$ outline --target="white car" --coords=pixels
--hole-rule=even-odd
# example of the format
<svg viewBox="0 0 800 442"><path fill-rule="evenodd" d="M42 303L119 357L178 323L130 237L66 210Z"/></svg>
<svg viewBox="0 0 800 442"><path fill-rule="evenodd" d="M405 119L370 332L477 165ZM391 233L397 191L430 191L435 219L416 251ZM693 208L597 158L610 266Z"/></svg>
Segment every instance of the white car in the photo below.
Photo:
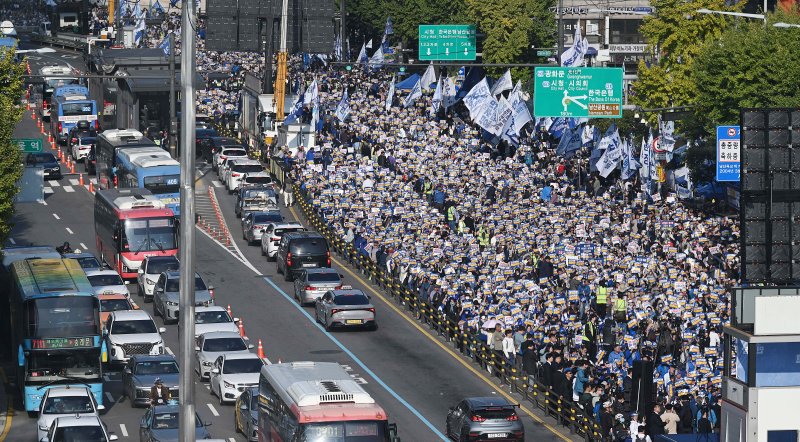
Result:
<svg viewBox="0 0 800 442"><path fill-rule="evenodd" d="M238 333L238 318L231 318L226 309L220 306L210 306L208 307L195 307L195 339L201 335L213 332L227 332Z"/></svg>
<svg viewBox="0 0 800 442"><path fill-rule="evenodd" d="M194 368L202 380L208 378L211 372L214 363L218 357L224 354L233 354L237 353L246 354L251 354L252 344L248 345L238 332L211 332L199 336L195 349L197 362Z"/></svg>
<svg viewBox="0 0 800 442"><path fill-rule="evenodd" d="M164 355L165 349L161 333L166 332L165 328L158 328L150 315L143 310L112 311L103 330L109 353L109 363L127 363L132 355Z"/></svg>
<svg viewBox="0 0 800 442"><path fill-rule="evenodd" d="M237 190L243 176L249 174L263 172L264 169L259 160L243 159L237 159L239 160L228 161L229 169L226 174L226 187L231 193Z"/></svg>
<svg viewBox="0 0 800 442"><path fill-rule="evenodd" d="M306 230L299 222L288 222L284 223L272 223L265 226L261 235L261 253L270 261L274 260L277 253L279 244L283 234L291 232L306 231Z"/></svg>
<svg viewBox="0 0 800 442"><path fill-rule="evenodd" d="M259 186L263 186L272 185L273 181L271 176L269 172L264 171L260 172L255 172L247 173L243 174L239 183L239 187Z"/></svg>
<svg viewBox="0 0 800 442"><path fill-rule="evenodd" d="M107 431L105 424L96 416L87 416L83 417L78 415L76 416L70 416L60 417L54 420L47 433L44 437L40 439L40 442L71 442L75 441L88 442L107 442L119 440L116 435Z"/></svg>
<svg viewBox="0 0 800 442"><path fill-rule="evenodd" d="M223 161L229 158L234 159L248 159L247 151L241 146L233 146L227 147L223 146L221 149L214 154L212 167L219 172L219 168Z"/></svg>
<svg viewBox="0 0 800 442"><path fill-rule="evenodd" d="M179 260L174 256L149 256L144 258L140 267L137 272L137 285L139 295L143 297L145 302L152 301L154 287L162 272L173 270L179 270Z"/></svg>
<svg viewBox="0 0 800 442"><path fill-rule="evenodd" d="M92 147L96 142L96 137L84 136L82 137L74 138L68 141L70 144L70 152L73 159L80 162L88 155Z"/></svg>
<svg viewBox="0 0 800 442"><path fill-rule="evenodd" d="M256 355L251 353L227 353L217 357L212 368L210 380L210 388L212 393L218 396L220 405L229 402L235 402L241 393L251 387L255 387L259 385L259 378L261 369L264 365L264 361Z"/></svg>
<svg viewBox="0 0 800 442"><path fill-rule="evenodd" d="M39 408L38 431L38 441L46 436L56 418L68 416L97 416L99 411L105 410L104 406L98 405L90 389L84 386L62 386L51 388L45 391Z"/></svg>
<svg viewBox="0 0 800 442"><path fill-rule="evenodd" d="M116 270L106 269L104 270L86 270L85 272L88 279L93 288L95 295L114 294L122 294L129 298L130 297L130 293L124 281Z"/></svg>

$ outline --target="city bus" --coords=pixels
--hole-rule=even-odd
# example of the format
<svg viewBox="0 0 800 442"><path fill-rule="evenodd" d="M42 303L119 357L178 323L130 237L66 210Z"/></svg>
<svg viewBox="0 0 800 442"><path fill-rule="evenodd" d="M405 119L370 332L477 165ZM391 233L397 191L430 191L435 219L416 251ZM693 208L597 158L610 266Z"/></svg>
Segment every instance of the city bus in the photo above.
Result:
<svg viewBox="0 0 800 442"><path fill-rule="evenodd" d="M338 363L303 361L262 366L259 383L257 438L259 442L310 442L320 440L343 442L398 442L396 425L388 423L387 413Z"/></svg>
<svg viewBox="0 0 800 442"><path fill-rule="evenodd" d="M132 129L112 129L104 131L98 135L96 143L96 172L98 187L101 189L107 189L115 187L114 178L116 174L116 160L119 149L126 148L135 148L157 146L154 142L143 135L142 132Z"/></svg>
<svg viewBox="0 0 800 442"><path fill-rule="evenodd" d="M78 85L57 87L53 93L50 114L51 133L55 136L58 143L67 145L69 131L80 121L88 121L91 127L97 130L97 108L95 100L89 99L89 91L87 87Z"/></svg>
<svg viewBox="0 0 800 442"><path fill-rule="evenodd" d="M124 279L134 279L143 259L148 256L167 256L176 255L178 251L178 227L173 213L147 189L129 189L118 189L98 190L95 195L94 217L97 249L100 255L100 259L118 272Z"/></svg>
<svg viewBox="0 0 800 442"><path fill-rule="evenodd" d="M143 148L120 148L117 155L117 173L119 188L143 188L148 190L172 210L177 219L180 214L180 196L179 192L180 164L170 156L168 152L159 147L147 147Z"/></svg>
<svg viewBox="0 0 800 442"><path fill-rule="evenodd" d="M40 106L40 115L44 121L49 121L50 115L50 104L53 93L57 87L69 85L75 85L79 84L79 79L71 76L75 75L71 69L65 66L51 65L40 68L40 73L43 77L42 96L42 100Z"/></svg>
<svg viewBox="0 0 800 442"><path fill-rule="evenodd" d="M11 266L10 305L11 340L17 349L17 381L26 411L33 413L37 411L46 389L53 386L76 385L89 386L98 404L103 404L102 359L104 352L99 319L99 302L80 264L74 259L30 258L16 261Z"/></svg>

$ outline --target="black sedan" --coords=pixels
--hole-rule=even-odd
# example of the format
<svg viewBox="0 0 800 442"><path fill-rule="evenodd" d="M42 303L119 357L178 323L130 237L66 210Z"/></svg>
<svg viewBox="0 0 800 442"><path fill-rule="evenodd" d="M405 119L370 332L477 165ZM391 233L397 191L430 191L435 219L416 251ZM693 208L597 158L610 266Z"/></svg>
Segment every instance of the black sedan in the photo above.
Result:
<svg viewBox="0 0 800 442"><path fill-rule="evenodd" d="M26 158L26 167L39 167L43 168L44 176L47 179L60 179L62 175L59 163L55 156L51 153L47 152L42 152L38 153L29 153Z"/></svg>
<svg viewBox="0 0 800 442"><path fill-rule="evenodd" d="M170 389L170 393L173 399L177 399L179 392L179 370L177 362L174 356L168 355L151 356L147 355L133 355L130 360L122 375L123 387L123 394L129 398L132 407L150 405L150 393L156 379L161 379L164 385Z"/></svg>

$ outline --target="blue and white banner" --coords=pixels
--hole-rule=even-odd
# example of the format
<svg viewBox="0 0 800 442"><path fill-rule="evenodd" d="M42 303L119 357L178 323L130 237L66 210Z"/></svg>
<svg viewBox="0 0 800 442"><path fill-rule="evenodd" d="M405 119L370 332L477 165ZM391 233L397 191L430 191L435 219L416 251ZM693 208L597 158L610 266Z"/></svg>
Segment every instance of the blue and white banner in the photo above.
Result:
<svg viewBox="0 0 800 442"><path fill-rule="evenodd" d="M615 169L623 155L622 143L615 124L612 124L600 142L601 147L605 145L605 151L603 155L598 161L596 166L601 176L605 178Z"/></svg>
<svg viewBox="0 0 800 442"><path fill-rule="evenodd" d="M334 50L334 54L337 61L343 61L343 52L341 36L340 35L336 37L335 41Z"/></svg>
<svg viewBox="0 0 800 442"><path fill-rule="evenodd" d="M372 49L373 47L373 40L371 39L365 44L366 49Z"/></svg>
<svg viewBox="0 0 800 442"><path fill-rule="evenodd" d="M582 66L584 62L584 58L588 50L588 41L581 36L581 27L576 25L573 44L562 54L560 56L561 66L566 67L571 67Z"/></svg>
<svg viewBox="0 0 800 442"><path fill-rule="evenodd" d="M507 69L503 76L496 81L492 87L491 91L491 95L495 96L500 94L504 91L512 89L513 85L510 69Z"/></svg>
<svg viewBox="0 0 800 442"><path fill-rule="evenodd" d="M163 49L162 50L165 56L169 56L171 51L170 44L170 33L168 32L167 34L159 45L159 49Z"/></svg>
<svg viewBox="0 0 800 442"><path fill-rule="evenodd" d="M661 117L662 116L658 115L658 121L660 133L660 143L661 149L671 152L674 150L675 143L674 134L674 121L662 121Z"/></svg>
<svg viewBox="0 0 800 442"><path fill-rule="evenodd" d="M384 57L383 48L379 47L372 56L369 61L369 68L379 68L383 66L384 62Z"/></svg>
<svg viewBox="0 0 800 442"><path fill-rule="evenodd" d="M284 119L284 124L288 124L294 122L302 116L304 106L303 103L303 99L304 95L298 93L298 100L297 100L288 116Z"/></svg>
<svg viewBox="0 0 800 442"><path fill-rule="evenodd" d="M311 84L305 92L303 99L303 104L309 104L317 101L318 97L318 90L317 81L315 77Z"/></svg>
<svg viewBox="0 0 800 442"><path fill-rule="evenodd" d="M487 99L491 97L490 90L485 76L481 81L472 88L464 97L464 103L470 112L470 116L473 121L477 121L479 118L483 108L490 101Z"/></svg>
<svg viewBox="0 0 800 442"><path fill-rule="evenodd" d="M645 181L650 181L650 159L652 155L650 148L652 141L652 134L651 132L647 141L643 136L639 160L641 167L639 171L640 173L640 177Z"/></svg>
<svg viewBox="0 0 800 442"><path fill-rule="evenodd" d="M342 98L336 108L335 115L339 121L344 122L349 114L350 112L349 100L348 91L346 87L343 93Z"/></svg>
<svg viewBox="0 0 800 442"><path fill-rule="evenodd" d="M387 16L387 18L385 26L384 36L393 34L393 25L392 21L391 16Z"/></svg>
<svg viewBox="0 0 800 442"><path fill-rule="evenodd" d="M422 96L422 89L420 79L415 84L406 98L402 107L407 108L413 105L416 100L417 99Z"/></svg>
<svg viewBox="0 0 800 442"><path fill-rule="evenodd" d="M159 13L163 13L164 12L163 8L158 0L157 0L152 4L151 9Z"/></svg>
<svg viewBox="0 0 800 442"><path fill-rule="evenodd" d="M568 130L561 138L556 150L556 154L566 159L572 158L581 147L581 137L582 131L580 127L576 127Z"/></svg>
<svg viewBox="0 0 800 442"><path fill-rule="evenodd" d="M423 75L421 79L421 83L422 89L427 91L432 89L432 85L437 82L436 78L435 69L432 63L430 63Z"/></svg>
<svg viewBox="0 0 800 442"><path fill-rule="evenodd" d="M393 76L387 96L385 104L385 109L388 113L390 110L394 99L395 89L395 80L394 76Z"/></svg>
<svg viewBox="0 0 800 442"><path fill-rule="evenodd" d="M568 129L568 120L562 117L558 117L553 119L547 130L553 138L559 139L564 135L564 131Z"/></svg>
<svg viewBox="0 0 800 442"><path fill-rule="evenodd" d="M362 47L360 51L357 59L357 63L367 63L368 59L367 52L366 54L365 44L362 43Z"/></svg>
<svg viewBox="0 0 800 442"><path fill-rule="evenodd" d="M632 142L628 142L628 140L623 140L623 148L622 171L621 177L623 180L627 180L634 176L636 172L636 170L640 168L640 164L636 159L633 153L633 149Z"/></svg>
<svg viewBox="0 0 800 442"><path fill-rule="evenodd" d="M496 120L499 107L499 102L490 95L486 97L483 105L480 110L480 114L475 121L476 124L488 132L498 136L498 133L494 133L491 129Z"/></svg>
<svg viewBox="0 0 800 442"><path fill-rule="evenodd" d="M438 82L431 101L431 115L435 115L437 114L442 103L442 79L440 78Z"/></svg>
<svg viewBox="0 0 800 442"><path fill-rule="evenodd" d="M453 106L457 101L457 91L455 83L451 77L445 77L442 82L442 102L445 108L446 109Z"/></svg>
<svg viewBox="0 0 800 442"><path fill-rule="evenodd" d="M513 112L513 130L516 135L520 134L522 128L529 122L533 120L533 118L527 105L522 96L521 92L515 91L509 97L509 104L511 105Z"/></svg>

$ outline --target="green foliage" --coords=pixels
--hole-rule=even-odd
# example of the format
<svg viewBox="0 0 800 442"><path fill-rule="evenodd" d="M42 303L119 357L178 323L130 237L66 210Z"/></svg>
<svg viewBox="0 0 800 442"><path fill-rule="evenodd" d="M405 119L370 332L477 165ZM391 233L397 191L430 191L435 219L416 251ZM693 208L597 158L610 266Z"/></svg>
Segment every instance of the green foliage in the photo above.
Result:
<svg viewBox="0 0 800 442"><path fill-rule="evenodd" d="M593 125L598 128L602 136L612 123L616 124L621 137L626 137L632 135L634 144L637 145L640 143L642 138L647 136L648 130L646 125L640 122L641 118L635 118L636 112L623 110L622 118L616 119L590 119L588 124Z"/></svg>
<svg viewBox="0 0 800 442"><path fill-rule="evenodd" d="M692 182L697 183L711 182L715 180L716 145L712 143L702 143L704 144L694 145L688 149L686 155L686 165L689 169Z"/></svg>
<svg viewBox="0 0 800 442"><path fill-rule="evenodd" d="M716 40L735 21L730 17L714 14L701 14L696 10L704 8L712 10L739 11L744 3L729 7L725 5L725 0L653 0L649 3L657 10L656 14L645 18L640 31L647 41L653 56L649 63L639 62L638 79L634 84L632 99L634 103L644 108L654 108L690 105L696 102L697 90L696 83L692 76L692 67L696 58L703 48L706 42ZM652 114L647 116L651 124L655 123L656 115Z"/></svg>
<svg viewBox="0 0 800 442"><path fill-rule="evenodd" d="M692 76L697 85L696 117L708 133L713 133L716 125L739 124L740 108L755 107L800 107L800 28L778 28L771 26L764 27L763 22L749 21L728 29L718 41L710 42L703 47L692 68ZM797 17L775 15L769 17L773 20L785 22L798 21Z"/></svg>
<svg viewBox="0 0 800 442"><path fill-rule="evenodd" d="M13 199L18 191L17 182L22 176L22 163L20 150L12 141L14 128L21 119L23 114L23 108L21 104L21 98L24 90L23 77L25 73L24 65L14 61L14 49L0 50L0 115L4 115L0 120L0 242L4 243L10 233L11 227L11 220L14 213L14 206Z"/></svg>

